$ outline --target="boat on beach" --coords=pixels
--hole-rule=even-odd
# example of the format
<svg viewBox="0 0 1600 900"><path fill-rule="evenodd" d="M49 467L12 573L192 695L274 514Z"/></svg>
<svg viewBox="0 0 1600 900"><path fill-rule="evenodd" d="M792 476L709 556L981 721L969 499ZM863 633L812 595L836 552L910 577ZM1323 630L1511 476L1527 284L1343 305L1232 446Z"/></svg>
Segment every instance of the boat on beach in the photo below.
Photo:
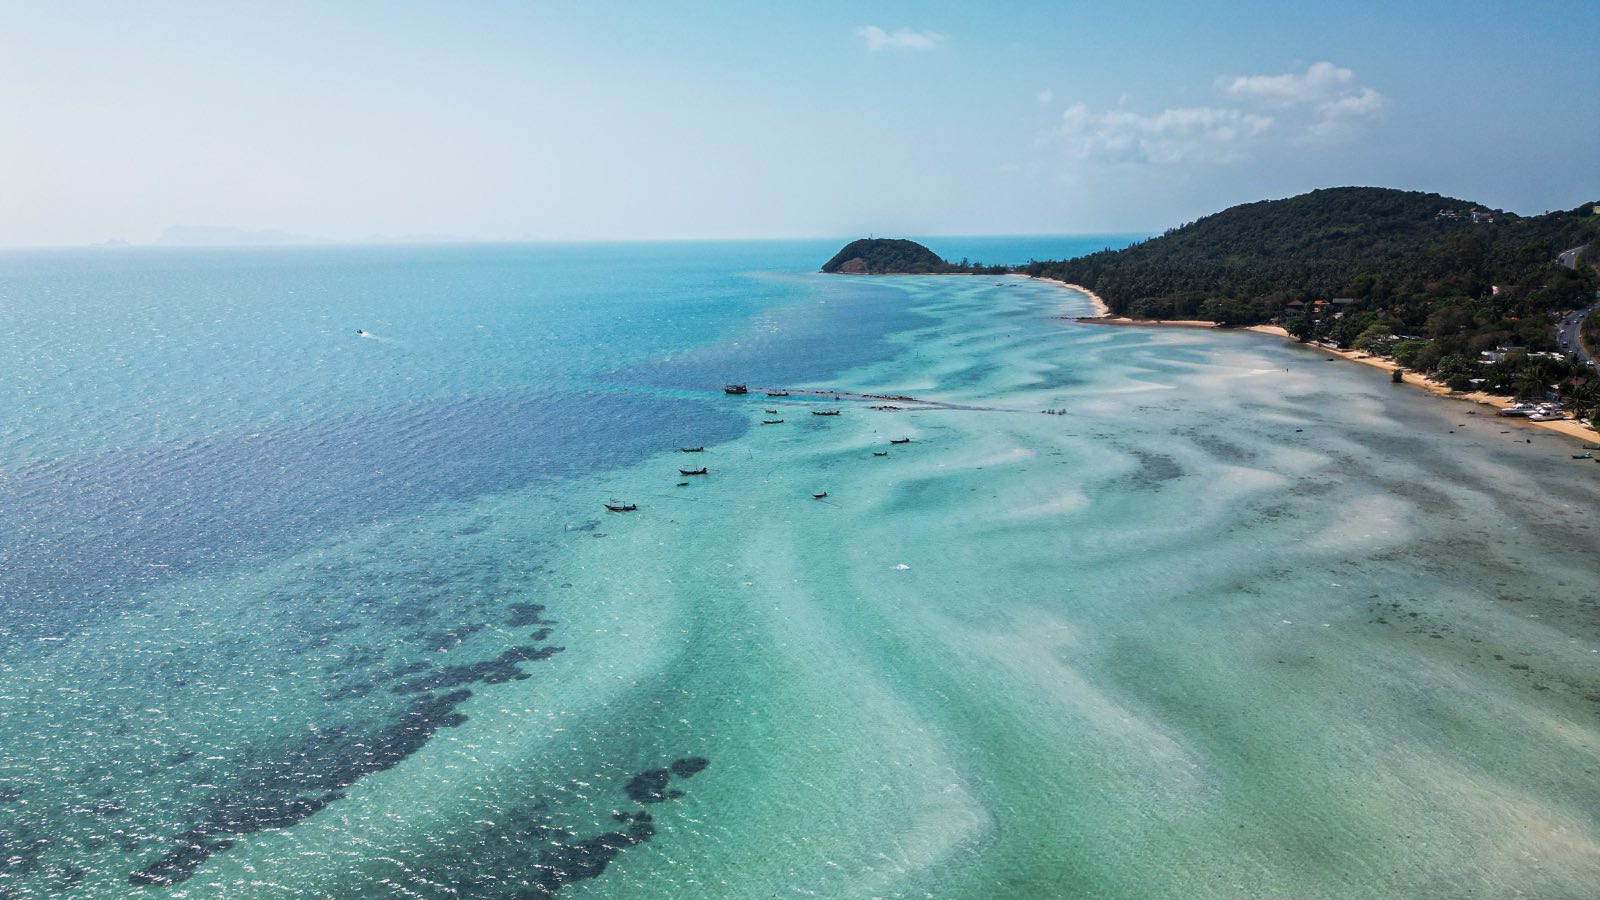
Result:
<svg viewBox="0 0 1600 900"><path fill-rule="evenodd" d="M635 511L639 508L636 503L621 503L614 501L603 504L608 511L615 512L630 512Z"/></svg>
<svg viewBox="0 0 1600 900"><path fill-rule="evenodd" d="M680 475L683 476L693 476L708 475L708 467L702 467L698 469L679 469Z"/></svg>
<svg viewBox="0 0 1600 900"><path fill-rule="evenodd" d="M723 390L725 394L734 395L743 395L749 393L747 385L743 383L731 383L724 386Z"/></svg>

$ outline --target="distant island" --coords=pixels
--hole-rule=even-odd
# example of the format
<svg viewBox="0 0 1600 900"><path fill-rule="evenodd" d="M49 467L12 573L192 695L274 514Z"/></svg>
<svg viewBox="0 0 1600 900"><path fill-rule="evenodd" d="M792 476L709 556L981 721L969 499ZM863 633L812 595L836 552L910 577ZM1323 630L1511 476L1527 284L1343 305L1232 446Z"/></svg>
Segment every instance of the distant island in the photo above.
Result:
<svg viewBox="0 0 1600 900"><path fill-rule="evenodd" d="M1583 351L1600 358L1600 314L1580 314L1600 299L1600 203L1588 202L1569 210L1524 216L1437 194L1368 187L1342 187L1229 208L1132 246L1059 261L987 267L952 265L915 241L874 239L853 241L823 267L824 272L871 274L1012 273L1084 286L1126 322L1178 321L1268 329L1300 340L1381 358L1455 391L1476 390L1521 400L1558 400L1592 420L1600 418L1600 375L1583 360Z"/></svg>
<svg viewBox="0 0 1600 900"><path fill-rule="evenodd" d="M833 274L879 275L936 274L1006 274L1012 269L1005 265L985 266L980 263L951 263L944 260L924 245L911 240L867 238L850 242L821 267L821 272Z"/></svg>

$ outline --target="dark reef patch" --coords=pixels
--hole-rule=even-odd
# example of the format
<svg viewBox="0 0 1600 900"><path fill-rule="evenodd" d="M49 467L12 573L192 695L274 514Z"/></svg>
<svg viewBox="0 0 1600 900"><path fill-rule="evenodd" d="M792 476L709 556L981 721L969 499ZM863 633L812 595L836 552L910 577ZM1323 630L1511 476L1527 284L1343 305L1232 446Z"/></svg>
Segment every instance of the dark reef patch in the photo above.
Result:
<svg viewBox="0 0 1600 900"><path fill-rule="evenodd" d="M617 813L618 820L629 822L625 830L608 832L581 840L566 842L557 841L553 848L543 853L534 865L536 872L532 886L537 895L552 895L568 882L599 877L622 850L650 841L657 831L650 813L641 811L636 813Z"/></svg>
<svg viewBox="0 0 1600 900"><path fill-rule="evenodd" d="M698 756L678 759L670 767L673 774L684 779L691 778L708 767L710 763L707 758Z"/></svg>
<svg viewBox="0 0 1600 900"><path fill-rule="evenodd" d="M637 774L626 784L625 791L630 799L637 803L644 804L657 803L682 796L682 792L668 787L672 773L666 768L648 770Z"/></svg>
<svg viewBox="0 0 1600 900"><path fill-rule="evenodd" d="M561 651L565 647L523 645L507 650L495 659L465 665L449 666L437 669L427 676L397 685L390 690L395 693L420 693L440 688L448 688L470 683L498 684L513 680L523 680L531 677L518 668L521 662L546 659Z"/></svg>
<svg viewBox="0 0 1600 900"><path fill-rule="evenodd" d="M173 885L188 879L212 854L229 849L237 836L272 828L288 828L344 796L343 789L367 774L391 768L422 747L437 730L461 725L467 717L454 709L472 695L467 689L416 699L398 720L376 735L361 735L341 727L318 730L271 758L249 762L253 774L215 802L215 809L205 822L170 840L168 852L154 862L130 874L129 881L137 885Z"/></svg>
<svg viewBox="0 0 1600 900"><path fill-rule="evenodd" d="M575 835L570 832L553 832L551 842L555 846L542 852L534 866L538 874L533 880L532 893L523 893L516 896L551 896L569 882L599 877L622 850L650 841L657 832L651 813L640 811L615 811L612 818L627 825L623 830L604 833L580 840L571 840ZM629 798L640 804L657 803L683 796L683 791L668 788L673 775L687 780L710 765L706 757L686 757L674 761L669 768L652 769L635 774L624 788Z"/></svg>
<svg viewBox="0 0 1600 900"><path fill-rule="evenodd" d="M546 608L543 604L531 603L516 603L509 606L511 617L506 627L519 628L537 625L553 625L557 622L542 619L542 615Z"/></svg>

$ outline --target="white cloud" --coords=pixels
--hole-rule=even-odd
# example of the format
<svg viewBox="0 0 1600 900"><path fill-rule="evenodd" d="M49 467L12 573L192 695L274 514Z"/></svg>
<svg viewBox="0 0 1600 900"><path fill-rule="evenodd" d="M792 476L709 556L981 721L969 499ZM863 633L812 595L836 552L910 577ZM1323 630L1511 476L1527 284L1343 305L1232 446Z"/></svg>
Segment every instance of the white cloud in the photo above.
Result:
<svg viewBox="0 0 1600 900"><path fill-rule="evenodd" d="M1363 121L1376 117L1386 105L1386 98L1372 88L1359 85L1352 70L1323 61L1310 65L1304 73L1239 76L1218 82L1229 95L1280 110L1297 110L1303 124L1298 140L1311 143L1334 143L1352 138Z"/></svg>
<svg viewBox="0 0 1600 900"><path fill-rule="evenodd" d="M1037 102L1041 105L1048 106L1054 101L1054 92L1049 88L1040 90L1035 94Z"/></svg>
<svg viewBox="0 0 1600 900"><path fill-rule="evenodd" d="M1370 88L1362 88L1360 92L1329 101L1318 106L1315 120L1307 127L1303 140L1310 142L1332 143L1347 140L1354 136L1363 122L1379 115L1386 105L1386 99L1382 95Z"/></svg>
<svg viewBox="0 0 1600 900"><path fill-rule="evenodd" d="M1355 77L1352 70L1324 61L1311 64L1304 74L1296 74L1236 76L1226 83L1226 92L1234 96L1265 101L1284 106L1301 105L1326 101L1338 95L1352 85Z"/></svg>
<svg viewBox="0 0 1600 900"><path fill-rule="evenodd" d="M933 32L921 32L903 27L890 32L875 25L859 26L854 34L864 42L868 50L875 52L885 50L908 50L929 51L938 48L945 40L944 35Z"/></svg>
<svg viewBox="0 0 1600 900"><path fill-rule="evenodd" d="M1086 160L1167 164L1182 162L1228 163L1247 159L1252 146L1273 127L1273 117L1230 108L1212 107L1171 108L1152 115L1120 110L1095 113L1079 102L1063 110L1058 138L1074 156Z"/></svg>
<svg viewBox="0 0 1600 900"><path fill-rule="evenodd" d="M1082 103L1073 103L1062 112L1059 126L1042 137L1040 143L1064 148L1069 156L1081 161L1108 164L1237 164L1291 145L1334 145L1352 140L1366 122L1382 113L1387 99L1373 88L1360 85L1353 70L1318 61L1301 73L1233 76L1215 81L1224 103L1164 109L1150 114L1127 110L1125 97L1117 109L1095 112ZM1045 104L1047 91L1037 96Z"/></svg>

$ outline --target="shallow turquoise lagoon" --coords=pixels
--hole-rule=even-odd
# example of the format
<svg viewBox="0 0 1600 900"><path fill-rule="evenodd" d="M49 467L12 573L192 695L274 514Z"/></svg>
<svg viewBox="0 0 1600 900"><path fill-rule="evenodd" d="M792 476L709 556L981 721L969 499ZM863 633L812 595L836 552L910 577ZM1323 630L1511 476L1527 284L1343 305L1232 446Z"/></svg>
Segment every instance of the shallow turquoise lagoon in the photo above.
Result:
<svg viewBox="0 0 1600 900"><path fill-rule="evenodd" d="M810 274L832 242L758 244L19 254L0 257L0 300L13 315L0 340L0 827L2 896L365 897L1588 897L1600 879L1600 466L1573 461L1568 440L1389 384L1383 375L1257 334L1097 328L1053 317L1087 311L1075 291L1018 278L832 278ZM970 241L935 250L998 262L1052 254L1035 243ZM801 397L804 388L939 401L859 401ZM720 392L731 379L756 387L746 398ZM1055 244L1059 256L1117 241ZM606 514L609 499L638 503L637 513Z"/></svg>

